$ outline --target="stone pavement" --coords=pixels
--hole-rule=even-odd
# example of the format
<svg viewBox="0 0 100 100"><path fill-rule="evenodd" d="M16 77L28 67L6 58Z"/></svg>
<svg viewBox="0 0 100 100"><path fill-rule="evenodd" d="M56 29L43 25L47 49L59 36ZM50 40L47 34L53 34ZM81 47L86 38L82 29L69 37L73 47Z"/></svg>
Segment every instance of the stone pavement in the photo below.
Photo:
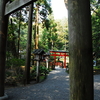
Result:
<svg viewBox="0 0 100 100"><path fill-rule="evenodd" d="M54 69L52 72L50 72L46 80L42 82L37 84L33 84L21 87L12 88L8 89L5 90L7 91L5 91L8 96L8 100L69 100L69 75L64 71L66 70L58 67L57 66L55 71ZM100 75L94 75L94 100L100 100L100 94L99 96L100 90Z"/></svg>

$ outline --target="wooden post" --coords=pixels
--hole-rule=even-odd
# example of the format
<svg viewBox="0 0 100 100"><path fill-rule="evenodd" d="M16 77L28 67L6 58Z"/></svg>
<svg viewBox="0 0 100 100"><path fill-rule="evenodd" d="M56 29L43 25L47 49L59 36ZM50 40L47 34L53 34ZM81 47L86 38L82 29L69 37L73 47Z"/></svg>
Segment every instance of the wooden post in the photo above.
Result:
<svg viewBox="0 0 100 100"><path fill-rule="evenodd" d="M54 64L53 69L55 69L56 61L56 52L54 52L55 56L54 57Z"/></svg>
<svg viewBox="0 0 100 100"><path fill-rule="evenodd" d="M39 70L40 62L41 61L37 60L37 64L36 71L36 81L38 84L39 80Z"/></svg>
<svg viewBox="0 0 100 100"><path fill-rule="evenodd" d="M5 98L6 98L4 95L4 87L5 73L5 64L6 52L6 48L7 34L8 20L8 16L4 16L5 6L5 5L8 0L0 0L0 100L4 99ZM4 96L4 98L2 97Z"/></svg>
<svg viewBox="0 0 100 100"><path fill-rule="evenodd" d="M66 68L66 54L64 57L64 68ZM65 53L64 52L64 54L65 54Z"/></svg>
<svg viewBox="0 0 100 100"><path fill-rule="evenodd" d="M26 60L25 73L25 84L29 84L30 82L30 69L31 55L31 45L32 31L32 22L33 8L33 4L34 3L30 4L29 15L28 29L28 37L27 46L26 50L27 50L26 56Z"/></svg>
<svg viewBox="0 0 100 100"><path fill-rule="evenodd" d="M92 40L91 23L90 6L90 0L68 0L68 16L69 34L69 50L70 54L69 59L69 65L70 83L70 100L94 100L93 87L93 67L92 50Z"/></svg>

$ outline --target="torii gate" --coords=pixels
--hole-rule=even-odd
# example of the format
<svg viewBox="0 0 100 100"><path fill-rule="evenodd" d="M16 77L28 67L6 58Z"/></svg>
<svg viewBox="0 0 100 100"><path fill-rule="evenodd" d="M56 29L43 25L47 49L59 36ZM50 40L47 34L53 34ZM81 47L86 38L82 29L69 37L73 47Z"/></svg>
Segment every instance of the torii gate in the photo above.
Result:
<svg viewBox="0 0 100 100"><path fill-rule="evenodd" d="M5 73L5 65L6 51L6 45L7 35L8 21L9 15L14 12L18 10L23 7L28 6L26 5L32 4L32 2L38 1L36 0L14 0L14 1L10 3L10 1L8 0L0 0L0 100L4 100L4 99L8 98L8 96L4 94L4 87ZM27 57L29 54L29 50L30 50L28 46L27 48ZM27 64L26 65L26 69L28 69L27 66L28 68ZM28 63L29 61L28 59L27 62L25 62ZM28 34L29 36L27 37L30 37L30 35ZM26 73L27 75L26 77L29 75ZM32 29L27 30L29 31ZM31 19L31 14L30 17ZM29 21L31 24L30 20ZM28 40L29 42L29 39Z"/></svg>
<svg viewBox="0 0 100 100"><path fill-rule="evenodd" d="M69 37L70 45L69 43L70 53L70 58L69 60L73 62L70 64L71 68L70 69L70 84L71 82L70 89L70 100L93 100L93 74L92 57L92 44L91 25L90 8L90 0L68 0L68 5L69 25L70 23L69 30L70 35ZM1 100L5 98L1 98L4 96L4 82L5 64L5 60L6 50L5 52L6 46L7 26L8 18L5 13L5 9L7 6L5 8L6 3L10 0L0 0L0 94ZM34 0L16 0L12 2L16 2L14 7L14 9L16 5L21 5L17 3L19 2L22 3L23 1L23 6L27 4L31 1L36 1ZM82 63L83 59L84 59L86 58L86 60L84 60L84 63ZM9 5L8 3L9 9L11 5L10 4ZM10 13L14 11L13 9ZM26 1L30 1L27 3L26 2ZM18 7L20 8L22 5ZM77 54L77 58L76 56ZM12 5L13 6L13 3Z"/></svg>
<svg viewBox="0 0 100 100"><path fill-rule="evenodd" d="M59 50L58 51L54 50L50 50L50 54L51 52L50 56L54 56L54 64L56 61L56 56L64 56L64 68L66 68L66 56L69 56L68 52Z"/></svg>

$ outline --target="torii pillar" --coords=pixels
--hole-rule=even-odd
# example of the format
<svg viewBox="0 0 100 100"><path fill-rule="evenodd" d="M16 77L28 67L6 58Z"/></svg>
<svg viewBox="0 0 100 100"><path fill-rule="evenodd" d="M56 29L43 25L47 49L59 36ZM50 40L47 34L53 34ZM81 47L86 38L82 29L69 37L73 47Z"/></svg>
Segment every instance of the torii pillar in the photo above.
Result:
<svg viewBox="0 0 100 100"><path fill-rule="evenodd" d="M5 72L5 65L6 51L6 47L7 33L8 20L8 16L4 16L5 9L5 5L8 0L0 0L0 100L6 99L7 97L8 96L4 94L4 86Z"/></svg>
<svg viewBox="0 0 100 100"><path fill-rule="evenodd" d="M70 54L69 59L70 64L69 62L70 70L69 68L70 78L70 100L94 100L93 82L93 67L92 50L92 40L91 23L90 5L90 0L68 0L68 13L69 37L69 50Z"/></svg>

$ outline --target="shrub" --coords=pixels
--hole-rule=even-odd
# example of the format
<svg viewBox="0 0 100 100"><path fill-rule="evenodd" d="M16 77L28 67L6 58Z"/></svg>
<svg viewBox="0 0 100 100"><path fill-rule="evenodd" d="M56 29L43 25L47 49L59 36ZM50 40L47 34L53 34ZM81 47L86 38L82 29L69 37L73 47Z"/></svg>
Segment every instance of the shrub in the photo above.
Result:
<svg viewBox="0 0 100 100"><path fill-rule="evenodd" d="M17 84L17 82L22 82L23 78L24 72L21 67L21 66L25 64L25 61L21 59L13 58L6 61L6 67L7 65L6 70L6 78L5 76L6 80L5 83L8 84Z"/></svg>
<svg viewBox="0 0 100 100"><path fill-rule="evenodd" d="M45 75L49 73L49 72L48 68L47 68L43 66L39 66L39 71L40 75ZM31 79L35 79L36 77L36 66L33 66L30 72L30 75Z"/></svg>
<svg viewBox="0 0 100 100"><path fill-rule="evenodd" d="M25 60L16 58L13 58L6 61L6 65L8 68L12 67L10 68L14 67L18 67L24 65L25 65Z"/></svg>
<svg viewBox="0 0 100 100"><path fill-rule="evenodd" d="M48 74L49 72L48 68L44 67L45 66L40 66L39 70L40 72L41 73Z"/></svg>

